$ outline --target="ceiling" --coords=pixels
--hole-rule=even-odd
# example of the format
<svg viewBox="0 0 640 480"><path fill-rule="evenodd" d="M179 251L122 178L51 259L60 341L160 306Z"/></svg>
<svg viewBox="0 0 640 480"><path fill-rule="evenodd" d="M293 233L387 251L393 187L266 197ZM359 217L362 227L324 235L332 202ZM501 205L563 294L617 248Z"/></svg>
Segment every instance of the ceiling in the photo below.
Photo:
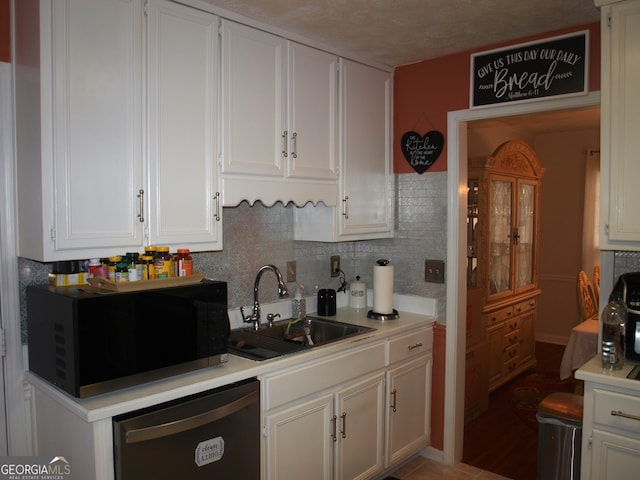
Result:
<svg viewBox="0 0 640 480"><path fill-rule="evenodd" d="M517 41L521 38L600 21L600 12L594 5L594 0L200 0L230 12L310 41L340 54L376 64L394 67L471 50L477 50L504 42ZM599 127L599 108L585 110L488 120L473 126L480 128L502 125L518 126L535 134Z"/></svg>
<svg viewBox="0 0 640 480"><path fill-rule="evenodd" d="M393 67L479 48L556 30L600 21L599 11L594 5L594 0L201 0L204 2L310 40L342 54L374 63Z"/></svg>

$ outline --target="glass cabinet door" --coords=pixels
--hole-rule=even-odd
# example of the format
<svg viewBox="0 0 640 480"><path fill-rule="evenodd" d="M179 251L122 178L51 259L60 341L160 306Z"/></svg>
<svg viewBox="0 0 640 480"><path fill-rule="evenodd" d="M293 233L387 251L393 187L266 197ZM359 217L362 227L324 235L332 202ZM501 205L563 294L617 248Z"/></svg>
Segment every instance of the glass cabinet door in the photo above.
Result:
<svg viewBox="0 0 640 480"><path fill-rule="evenodd" d="M512 281L511 274L512 268L511 249L514 181L509 179L492 178L490 182L489 240L490 244L489 275L489 296L512 290Z"/></svg>
<svg viewBox="0 0 640 480"><path fill-rule="evenodd" d="M518 210L517 225L514 234L514 242L516 253L516 259L515 282L516 289L529 286L534 282L533 273L535 226L535 213L536 197L537 193L535 184L527 183L521 180L518 185Z"/></svg>

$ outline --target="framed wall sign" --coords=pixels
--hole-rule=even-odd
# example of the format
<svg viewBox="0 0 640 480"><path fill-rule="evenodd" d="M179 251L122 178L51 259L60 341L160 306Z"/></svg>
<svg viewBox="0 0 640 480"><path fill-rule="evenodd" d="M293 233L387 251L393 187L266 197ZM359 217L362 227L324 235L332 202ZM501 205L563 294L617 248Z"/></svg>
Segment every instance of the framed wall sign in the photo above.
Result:
<svg viewBox="0 0 640 480"><path fill-rule="evenodd" d="M588 88L589 30L564 35L473 54L471 56L470 107L474 108L506 103L532 101L554 96L565 96L587 94Z"/></svg>

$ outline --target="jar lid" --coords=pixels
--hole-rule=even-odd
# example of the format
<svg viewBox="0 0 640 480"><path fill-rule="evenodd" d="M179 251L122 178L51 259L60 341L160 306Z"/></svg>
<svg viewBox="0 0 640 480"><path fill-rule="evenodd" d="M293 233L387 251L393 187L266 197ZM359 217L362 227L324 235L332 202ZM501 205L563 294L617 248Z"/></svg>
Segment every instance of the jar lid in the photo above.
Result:
<svg viewBox="0 0 640 480"><path fill-rule="evenodd" d="M108 258L109 262L119 262L121 260L121 256L113 256Z"/></svg>
<svg viewBox="0 0 640 480"><path fill-rule="evenodd" d="M188 253L191 251L188 249L185 248L181 249L177 249L177 253L181 253L183 254Z"/></svg>
<svg viewBox="0 0 640 480"><path fill-rule="evenodd" d="M157 247L157 251L160 252L169 252L169 247Z"/></svg>

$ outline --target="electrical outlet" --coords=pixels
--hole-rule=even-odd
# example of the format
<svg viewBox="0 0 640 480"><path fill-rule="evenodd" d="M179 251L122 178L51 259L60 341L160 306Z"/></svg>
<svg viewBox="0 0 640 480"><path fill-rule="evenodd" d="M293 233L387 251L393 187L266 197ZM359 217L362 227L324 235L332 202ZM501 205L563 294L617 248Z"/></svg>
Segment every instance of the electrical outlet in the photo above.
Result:
<svg viewBox="0 0 640 480"><path fill-rule="evenodd" d="M444 268L445 266L444 261L438 260L431 260L427 259L429 260L425 260L425 282L436 283L445 283L444 272Z"/></svg>
<svg viewBox="0 0 640 480"><path fill-rule="evenodd" d="M339 276L340 264L340 256L336 255L335 256L331 256L331 261L330 265L331 277L337 277Z"/></svg>
<svg viewBox="0 0 640 480"><path fill-rule="evenodd" d="M287 264L287 283L295 282L296 280L296 261L288 261Z"/></svg>

